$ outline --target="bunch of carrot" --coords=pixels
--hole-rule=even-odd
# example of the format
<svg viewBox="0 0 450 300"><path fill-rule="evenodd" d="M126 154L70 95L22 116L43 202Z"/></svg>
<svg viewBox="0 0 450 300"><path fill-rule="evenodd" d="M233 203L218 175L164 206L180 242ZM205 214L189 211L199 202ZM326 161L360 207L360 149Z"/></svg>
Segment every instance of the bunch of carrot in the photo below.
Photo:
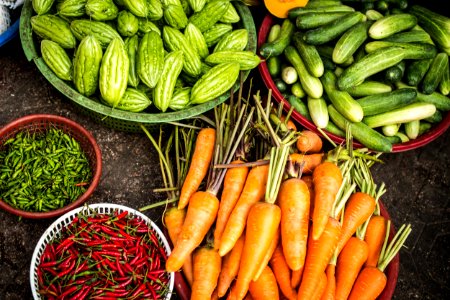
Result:
<svg viewBox="0 0 450 300"><path fill-rule="evenodd" d="M378 156L364 150L352 150L350 136L346 147L338 146L326 153L320 136L311 130L298 130L281 109L275 110L270 102L263 108L259 92L253 97L257 112L255 117L248 111L250 100L244 100L245 104L229 108L228 112L216 111L216 127L197 127L197 136L193 145L192 155L188 157L185 177L179 182L176 205L165 211L165 223L174 247L166 263L166 270L172 272L182 271L190 286L192 299L377 299L386 285L385 269L401 248L410 231L410 226L403 226L393 238L389 222L379 212L378 200L385 191L383 185L376 187L370 174L370 166L379 161ZM239 122L229 122L230 118Z"/></svg>

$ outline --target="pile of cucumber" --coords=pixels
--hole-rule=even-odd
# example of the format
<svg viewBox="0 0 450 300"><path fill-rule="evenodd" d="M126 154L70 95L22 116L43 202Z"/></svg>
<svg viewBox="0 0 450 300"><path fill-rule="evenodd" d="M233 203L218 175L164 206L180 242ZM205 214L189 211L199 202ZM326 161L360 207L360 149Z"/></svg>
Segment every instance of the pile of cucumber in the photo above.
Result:
<svg viewBox="0 0 450 300"><path fill-rule="evenodd" d="M403 0L310 0L306 6L291 9L286 19L274 19L266 39L259 49L259 54L265 58L268 70L277 88L295 109L319 128L339 136L345 136L345 130L349 125L355 139L365 146L375 151L392 152L392 145L415 139L441 121L450 108L450 82L449 65L450 43L450 18L426 7Z"/></svg>

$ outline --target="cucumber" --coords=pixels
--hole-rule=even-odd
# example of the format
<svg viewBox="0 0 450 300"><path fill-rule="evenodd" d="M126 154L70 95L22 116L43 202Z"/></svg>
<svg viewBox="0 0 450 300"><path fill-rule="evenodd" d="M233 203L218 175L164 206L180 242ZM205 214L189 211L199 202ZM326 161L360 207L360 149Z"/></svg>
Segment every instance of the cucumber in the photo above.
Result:
<svg viewBox="0 0 450 300"><path fill-rule="evenodd" d="M422 93L417 90L417 95L416 100L420 102L429 103L434 104L438 110L445 111L449 111L450 109L450 98L440 93L436 92L434 92L430 94L426 94ZM409 88L416 88L412 86L409 86L401 82L397 82L395 86L399 89L411 87Z"/></svg>
<svg viewBox="0 0 450 300"><path fill-rule="evenodd" d="M267 62L267 66L269 73L272 77L276 77L280 75L281 71L281 61L280 56L273 56L269 58L268 57L266 64Z"/></svg>
<svg viewBox="0 0 450 300"><path fill-rule="evenodd" d="M279 24L275 24L273 25L272 25L269 31L267 38L267 42L272 42L276 40L280 34L281 30L281 25Z"/></svg>
<svg viewBox="0 0 450 300"><path fill-rule="evenodd" d="M431 59L421 59L419 60L415 60L410 62L407 66L405 71L405 75L406 83L409 85L413 86L417 86L422 80L429 68L433 60Z"/></svg>
<svg viewBox="0 0 450 300"><path fill-rule="evenodd" d="M384 15L378 11L374 9L369 9L365 11L365 14L368 20L377 21L375 20L381 19Z"/></svg>
<svg viewBox="0 0 450 300"><path fill-rule="evenodd" d="M390 42L382 40L380 41L372 41L365 44L365 52L370 53L380 49L381 48L390 47L394 46L403 48L405 54L404 59L427 59L435 57L437 53L437 49L434 45L426 43L411 42L411 43Z"/></svg>
<svg viewBox="0 0 450 300"><path fill-rule="evenodd" d="M426 94L430 94L434 92L437 88L449 63L448 55L444 52L441 52L436 55L431 64L430 67L424 77L422 83L422 92Z"/></svg>
<svg viewBox="0 0 450 300"><path fill-rule="evenodd" d="M395 136L399 130L400 126L400 124L393 124L391 125L386 125L382 127L382 133L386 136Z"/></svg>
<svg viewBox="0 0 450 300"><path fill-rule="evenodd" d="M338 18L333 21L321 26L317 28L306 31L303 37L304 41L310 44L315 45L319 45L324 44L333 40L341 36L344 32L358 23L366 19L365 15L358 11L354 11L356 12L351 12Z"/></svg>
<svg viewBox="0 0 450 300"><path fill-rule="evenodd" d="M365 81L359 85L353 87L346 90L351 96L356 97L362 97L369 96L375 94L382 93L386 93L392 91L392 86L382 82L370 80L366 81Z"/></svg>
<svg viewBox="0 0 450 300"><path fill-rule="evenodd" d="M369 53L358 61L346 68L339 77L337 83L340 90L345 90L362 83L366 78L390 67L398 63L404 59L405 51L400 47L392 46L376 50L376 51Z"/></svg>
<svg viewBox="0 0 450 300"><path fill-rule="evenodd" d="M407 135L401 132L397 132L395 136L399 138L401 143L405 143L409 141L410 140Z"/></svg>
<svg viewBox="0 0 450 300"><path fill-rule="evenodd" d="M428 122L431 123L435 124L441 122L443 118L442 114L440 110L436 110L436 112L431 116L427 118L423 119L423 120Z"/></svg>
<svg viewBox="0 0 450 300"><path fill-rule="evenodd" d="M408 31L396 33L382 40L392 42L408 43L413 42L426 43L433 44L433 42L429 34L426 32L422 30L410 30Z"/></svg>
<svg viewBox="0 0 450 300"><path fill-rule="evenodd" d="M298 80L298 76L297 72L295 68L291 66L288 66L284 67L281 73L281 78L286 84L290 85L294 83Z"/></svg>
<svg viewBox="0 0 450 300"><path fill-rule="evenodd" d="M313 29L319 27L328 23L348 13L349 12L336 11L338 12L307 12L295 18L295 24L298 29L304 30Z"/></svg>
<svg viewBox="0 0 450 300"><path fill-rule="evenodd" d="M394 83L399 81L402 80L403 74L404 76L405 66L405 61L402 61L397 64L385 70L385 80L390 83Z"/></svg>
<svg viewBox="0 0 450 300"><path fill-rule="evenodd" d="M323 91L323 87L320 79L310 74L306 68L305 64L297 51L294 46L288 45L285 50L285 55L287 59L297 71L301 84L306 94L307 94L313 98L318 98L322 97Z"/></svg>
<svg viewBox="0 0 450 300"><path fill-rule="evenodd" d="M368 35L373 39L383 39L388 37L396 33L411 29L415 26L418 22L417 18L412 14L406 13L400 13L398 14L393 14L387 15L375 21L370 27L368 31Z"/></svg>
<svg viewBox="0 0 450 300"><path fill-rule="evenodd" d="M367 31L371 23L371 22L366 21L364 22L360 22L346 31L338 40L335 45L333 50L332 57L333 62L337 64L341 64L348 60L365 41L368 37Z"/></svg>
<svg viewBox="0 0 450 300"><path fill-rule="evenodd" d="M372 128L380 127L386 125L396 124L409 122L411 121L424 119L434 114L436 110L436 106L433 104L420 102L416 102L397 109L391 110L391 111L375 115L369 116L363 118L363 122L368 126Z"/></svg>
<svg viewBox="0 0 450 300"><path fill-rule="evenodd" d="M448 51L444 51L450 56L450 18L436 12L430 10L422 6L416 4L410 7L409 12L417 17L419 25L428 32L434 41L444 49L448 49Z"/></svg>
<svg viewBox="0 0 450 300"><path fill-rule="evenodd" d="M303 41L301 32L295 32L292 38L292 41L303 61L310 74L316 77L322 76L324 72L324 67L323 62L319 54L319 53L314 45L310 45Z"/></svg>
<svg viewBox="0 0 450 300"><path fill-rule="evenodd" d="M304 14L308 13L339 12L353 12L356 10L352 7L347 5L341 4L337 4L335 5L330 5L318 7L298 7L290 9L288 13L288 18L290 19L294 19Z"/></svg>
<svg viewBox="0 0 450 300"><path fill-rule="evenodd" d="M444 95L449 95L450 89L450 68L449 64L447 64L443 73L442 78L439 84L439 92L443 94Z"/></svg>
<svg viewBox="0 0 450 300"><path fill-rule="evenodd" d="M298 81L292 85L291 88L291 93L298 98L300 98L300 99L306 96L306 94L304 90L299 81Z"/></svg>
<svg viewBox="0 0 450 300"><path fill-rule="evenodd" d="M364 116L369 116L383 113L400 107L405 106L414 102L417 96L417 91L413 88L404 88L402 89L398 89L388 92L375 94L361 98L357 100L361 106L363 110Z"/></svg>
<svg viewBox="0 0 450 300"><path fill-rule="evenodd" d="M399 136L393 135L395 136L386 136L387 139L393 144L403 143L402 142L402 141Z"/></svg>
<svg viewBox="0 0 450 300"><path fill-rule="evenodd" d="M329 121L329 117L327 108L327 104L324 98L323 97L319 98L315 98L307 97L307 104L309 112L310 115L313 122L317 127L318 128L324 128L328 125Z"/></svg>
<svg viewBox="0 0 450 300"><path fill-rule="evenodd" d="M335 125L333 122L329 121L326 127L325 128L327 131L337 136L344 137L345 137L345 132Z"/></svg>
<svg viewBox="0 0 450 300"><path fill-rule="evenodd" d="M293 33L294 33L295 27L294 23L290 19L285 19L281 25L280 33L276 39L271 42L267 42L262 45L259 50L261 56L267 58L273 56L277 56L283 53L284 49L290 44Z"/></svg>
<svg viewBox="0 0 450 300"><path fill-rule="evenodd" d="M289 95L287 98L288 101L291 106L301 115L305 118L310 121L312 121L312 120L307 107L305 103L301 101L301 99L293 95Z"/></svg>
<svg viewBox="0 0 450 300"><path fill-rule="evenodd" d="M389 139L382 135L382 134L371 128L362 122L351 123L334 108L333 105L329 105L328 110L330 118L334 124L342 130L345 131L348 123L350 123L350 128L352 136L361 143L365 146L375 151L382 152L392 152L392 144Z"/></svg>
<svg viewBox="0 0 450 300"><path fill-rule="evenodd" d="M421 121L419 127L419 136L425 133L431 129L432 125L433 124L429 124L431 123Z"/></svg>
<svg viewBox="0 0 450 300"><path fill-rule="evenodd" d="M404 124L405 133L409 139L415 139L418 137L419 133L420 124L420 120L413 120L415 121L408 122Z"/></svg>
<svg viewBox="0 0 450 300"><path fill-rule="evenodd" d="M352 122L360 122L364 117L363 110L360 104L349 94L345 91L341 91L336 88L336 78L335 74L331 71L327 70L321 78L320 78L326 93L329 99L335 108L346 118Z"/></svg>
<svg viewBox="0 0 450 300"><path fill-rule="evenodd" d="M287 84L280 78L276 78L274 81L274 83L277 89L282 93L283 93L287 91Z"/></svg>

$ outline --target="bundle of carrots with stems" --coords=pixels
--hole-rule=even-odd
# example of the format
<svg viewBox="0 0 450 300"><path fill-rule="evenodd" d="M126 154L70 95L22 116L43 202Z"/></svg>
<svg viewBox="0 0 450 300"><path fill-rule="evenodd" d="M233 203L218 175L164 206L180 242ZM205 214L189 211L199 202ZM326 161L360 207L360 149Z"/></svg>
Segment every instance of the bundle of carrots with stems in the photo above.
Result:
<svg viewBox="0 0 450 300"><path fill-rule="evenodd" d="M191 145L183 159L175 159L184 163L184 172L179 172L166 187L173 206L165 212L164 220L174 247L166 263L166 270L177 272L181 269L191 288L190 299L376 299L386 286L385 268L400 250L410 232L410 226L402 226L395 236L390 235L390 223L380 213L378 200L386 192L384 184L376 186L370 173L370 166L381 161L378 153L371 153L366 149L353 149L350 129L345 145L334 146L332 150L325 153L320 135L308 130L300 130L289 120L290 112L284 115L282 107L274 108L269 95L264 108L258 91L253 97L253 107L249 98L243 99L241 89L235 104L231 96L230 107L224 105L214 110L215 126L192 125L189 132L198 132L194 144L192 135L181 145ZM175 211L181 216L172 228L168 217Z"/></svg>

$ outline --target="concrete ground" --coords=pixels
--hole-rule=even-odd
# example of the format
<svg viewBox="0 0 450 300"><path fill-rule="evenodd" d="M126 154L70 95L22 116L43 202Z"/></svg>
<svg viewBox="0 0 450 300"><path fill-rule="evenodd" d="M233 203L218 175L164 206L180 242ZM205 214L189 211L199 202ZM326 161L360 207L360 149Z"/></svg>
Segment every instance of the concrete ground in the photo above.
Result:
<svg viewBox="0 0 450 300"><path fill-rule="evenodd" d="M400 255L400 271L393 299L399 300L416 299L448 299L450 278L450 212L449 198L450 194L450 131L422 148L402 153L385 154L381 156L384 162L373 167L375 182L385 182L387 186L387 193L382 199L396 227L404 223L411 223L413 231ZM49 84L32 62L27 62L18 37L0 49L0 127L23 115L39 113L49 113L67 117L81 124L94 135L102 151L103 169L100 184L87 203L96 203L103 202L123 204L136 209L163 199L151 191L162 185L157 156L146 136L138 133L127 133L106 127L80 112L73 103ZM37 242L46 229L55 219L41 220L21 219L4 211L0 211L0 300L17 300L32 299L29 278L29 272L31 257ZM161 209L156 209L145 213L160 225L161 219ZM258 74L253 74L258 81Z"/></svg>

